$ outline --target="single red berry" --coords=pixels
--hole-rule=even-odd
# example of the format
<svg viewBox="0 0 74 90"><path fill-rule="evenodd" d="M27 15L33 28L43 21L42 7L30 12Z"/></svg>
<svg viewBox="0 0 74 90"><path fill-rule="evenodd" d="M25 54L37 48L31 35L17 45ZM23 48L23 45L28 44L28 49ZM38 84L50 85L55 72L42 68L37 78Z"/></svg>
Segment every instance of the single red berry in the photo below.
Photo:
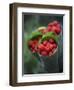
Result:
<svg viewBox="0 0 74 90"><path fill-rule="evenodd" d="M53 48L53 44L50 44L50 50L54 49Z"/></svg>
<svg viewBox="0 0 74 90"><path fill-rule="evenodd" d="M37 50L39 49L35 48L35 52L39 51Z"/></svg>
<svg viewBox="0 0 74 90"><path fill-rule="evenodd" d="M39 44L38 47L40 50L44 50L44 48L45 48L43 44Z"/></svg>
<svg viewBox="0 0 74 90"><path fill-rule="evenodd" d="M30 46L33 48L35 48L36 45L34 43Z"/></svg>
<svg viewBox="0 0 74 90"><path fill-rule="evenodd" d="M33 43L36 44L39 42L37 40L33 40Z"/></svg>
<svg viewBox="0 0 74 90"><path fill-rule="evenodd" d="M57 44L55 42L53 45L54 48L57 48Z"/></svg>
<svg viewBox="0 0 74 90"><path fill-rule="evenodd" d="M55 34L57 29L57 28L58 27L54 26L53 25L52 30Z"/></svg>
<svg viewBox="0 0 74 90"><path fill-rule="evenodd" d="M57 27L53 25L52 27L52 31L56 30L57 28Z"/></svg>
<svg viewBox="0 0 74 90"><path fill-rule="evenodd" d="M55 41L52 39L50 39L49 42L53 44Z"/></svg>
<svg viewBox="0 0 74 90"><path fill-rule="evenodd" d="M49 52L50 51L50 47L47 47L46 45L45 50L45 51Z"/></svg>
<svg viewBox="0 0 74 90"><path fill-rule="evenodd" d="M53 26L52 29L52 31L56 33L57 35L60 34L61 30L61 29L56 26Z"/></svg>
<svg viewBox="0 0 74 90"><path fill-rule="evenodd" d="M48 42L46 46L46 47L50 47L50 43Z"/></svg>
<svg viewBox="0 0 74 90"><path fill-rule="evenodd" d="M48 42L46 39L43 43L43 45L45 45L46 46Z"/></svg>
<svg viewBox="0 0 74 90"><path fill-rule="evenodd" d="M59 22L57 25L58 26L56 27L61 29L61 24Z"/></svg>
<svg viewBox="0 0 74 90"><path fill-rule="evenodd" d="M60 34L61 30L60 28L57 28L55 31L57 35Z"/></svg>

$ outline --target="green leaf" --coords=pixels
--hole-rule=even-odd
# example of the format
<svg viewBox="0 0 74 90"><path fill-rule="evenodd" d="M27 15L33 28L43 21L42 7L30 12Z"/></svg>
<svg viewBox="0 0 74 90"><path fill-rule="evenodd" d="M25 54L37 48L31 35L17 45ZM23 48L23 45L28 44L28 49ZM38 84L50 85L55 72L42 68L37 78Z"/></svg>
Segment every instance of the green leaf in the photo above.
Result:
<svg viewBox="0 0 74 90"><path fill-rule="evenodd" d="M55 40L56 43L58 43L58 36L53 32L49 32L47 33L44 35L43 35L41 40L39 41L42 42L51 38Z"/></svg>
<svg viewBox="0 0 74 90"><path fill-rule="evenodd" d="M34 33L33 31L29 37L29 41L31 39L34 39L40 36L42 36L42 33L38 31L35 31Z"/></svg>

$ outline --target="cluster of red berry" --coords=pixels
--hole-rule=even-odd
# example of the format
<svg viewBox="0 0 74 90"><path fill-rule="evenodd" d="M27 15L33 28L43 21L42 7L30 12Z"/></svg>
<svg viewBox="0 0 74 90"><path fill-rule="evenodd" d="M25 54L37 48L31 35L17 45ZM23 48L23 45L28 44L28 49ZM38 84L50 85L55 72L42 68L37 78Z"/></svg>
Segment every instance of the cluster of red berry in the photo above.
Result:
<svg viewBox="0 0 74 90"><path fill-rule="evenodd" d="M48 56L53 55L51 54L55 52L54 51L57 47L57 45L53 39L48 39L50 40L46 40L42 43L38 45L38 51L40 55L45 56L47 56L50 55Z"/></svg>
<svg viewBox="0 0 74 90"><path fill-rule="evenodd" d="M35 40L30 40L28 43L29 47L32 52L33 53L37 52L38 40L34 39Z"/></svg>
<svg viewBox="0 0 74 90"><path fill-rule="evenodd" d="M45 30L41 30L42 33L44 34L51 31L57 33L55 34L59 35L61 31L61 26L59 22L58 21L54 21L50 23L49 23L46 29Z"/></svg>
<svg viewBox="0 0 74 90"><path fill-rule="evenodd" d="M39 40L42 39L38 37L37 39L29 40L28 45L30 49L32 52L33 53L37 52L38 53L43 56L51 56L56 50L58 46L57 45L57 44L54 39L50 38L48 39L50 40L45 40L41 43L39 43ZM54 21L51 23L49 23L46 29L42 29L41 31L44 35L45 34L52 31L53 32L57 35L59 35L61 31L61 26L59 22L58 21ZM39 38L39 39L38 40L38 38Z"/></svg>
<svg viewBox="0 0 74 90"><path fill-rule="evenodd" d="M48 24L48 28L47 29L48 31L52 31L56 33L58 35L61 31L61 26L59 22L55 21L53 21L53 22Z"/></svg>

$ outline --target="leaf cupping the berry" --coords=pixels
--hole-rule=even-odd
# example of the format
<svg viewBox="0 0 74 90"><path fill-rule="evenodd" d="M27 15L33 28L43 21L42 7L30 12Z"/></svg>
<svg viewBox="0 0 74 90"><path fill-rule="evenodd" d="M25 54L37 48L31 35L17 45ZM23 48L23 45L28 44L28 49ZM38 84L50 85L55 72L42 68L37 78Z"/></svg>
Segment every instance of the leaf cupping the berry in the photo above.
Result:
<svg viewBox="0 0 74 90"><path fill-rule="evenodd" d="M50 38L54 39L57 44L58 42L58 36L53 32L49 32L44 35L42 37L40 41L41 42L46 41L44 40L49 40Z"/></svg>

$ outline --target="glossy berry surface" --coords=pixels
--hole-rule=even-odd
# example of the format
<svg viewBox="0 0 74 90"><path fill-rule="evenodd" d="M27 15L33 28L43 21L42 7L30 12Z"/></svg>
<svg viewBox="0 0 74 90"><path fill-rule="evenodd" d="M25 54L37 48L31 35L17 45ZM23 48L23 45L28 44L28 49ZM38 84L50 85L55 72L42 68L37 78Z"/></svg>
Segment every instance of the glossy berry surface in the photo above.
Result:
<svg viewBox="0 0 74 90"><path fill-rule="evenodd" d="M36 48L38 44L38 41L36 40L30 40L28 43L28 45L30 49L32 52L33 53L37 52L37 48Z"/></svg>
<svg viewBox="0 0 74 90"><path fill-rule="evenodd" d="M42 43L38 45L38 50L40 54L40 55L44 56L48 56L52 53L54 52L57 47L57 45L54 40L50 38L49 40L46 40L42 42Z"/></svg>
<svg viewBox="0 0 74 90"><path fill-rule="evenodd" d="M53 22L48 24L47 31L50 32L50 31L55 32L58 36L60 34L61 30L61 24L57 21L53 21Z"/></svg>

